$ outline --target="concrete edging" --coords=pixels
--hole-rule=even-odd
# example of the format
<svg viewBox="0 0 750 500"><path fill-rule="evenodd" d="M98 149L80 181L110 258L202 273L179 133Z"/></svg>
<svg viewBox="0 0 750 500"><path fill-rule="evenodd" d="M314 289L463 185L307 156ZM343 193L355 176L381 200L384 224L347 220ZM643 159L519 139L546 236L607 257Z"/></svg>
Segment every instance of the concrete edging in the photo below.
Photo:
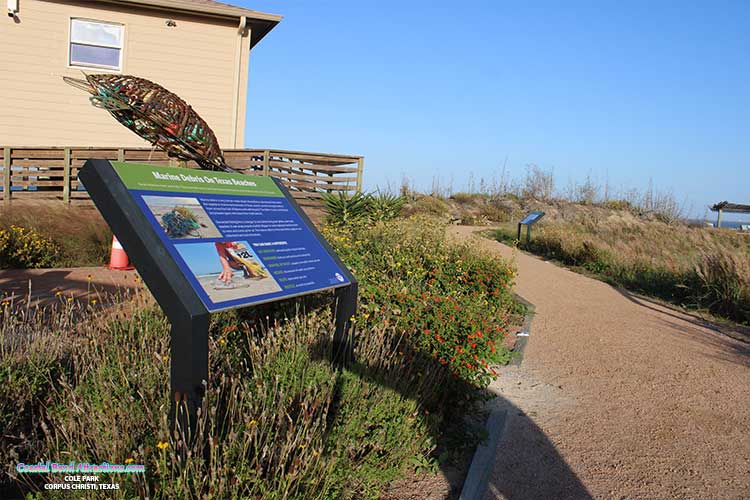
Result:
<svg viewBox="0 0 750 500"><path fill-rule="evenodd" d="M535 313L535 306L530 302L514 292L514 298L526 306L527 310L521 330L516 333L516 341L512 352L516 353L509 363L510 366L519 366L522 361L524 351L531 333L531 326Z"/></svg>
<svg viewBox="0 0 750 500"><path fill-rule="evenodd" d="M508 420L507 408L499 408L495 407L491 410L486 423L489 433L488 439L477 446L458 500L482 500L486 494L489 476L493 468L497 447L505 432ZM517 337L513 352L518 354L508 362L508 366L520 366L523 356L523 352L530 336L531 326L535 312L535 306L524 298L514 293L515 298L526 306L527 310L522 328L516 335Z"/></svg>

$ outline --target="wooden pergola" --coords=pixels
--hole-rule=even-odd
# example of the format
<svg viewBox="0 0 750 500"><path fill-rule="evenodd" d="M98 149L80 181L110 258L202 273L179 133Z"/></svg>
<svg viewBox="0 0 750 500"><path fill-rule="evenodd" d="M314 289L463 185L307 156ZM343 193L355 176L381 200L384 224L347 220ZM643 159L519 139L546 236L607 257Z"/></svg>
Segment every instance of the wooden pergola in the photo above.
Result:
<svg viewBox="0 0 750 500"><path fill-rule="evenodd" d="M750 205L747 205L732 203L726 201L722 201L722 202L714 204L711 208L710 206L711 211L718 212L717 219L717 227L721 227L722 214L725 212L730 213L743 213L750 214Z"/></svg>

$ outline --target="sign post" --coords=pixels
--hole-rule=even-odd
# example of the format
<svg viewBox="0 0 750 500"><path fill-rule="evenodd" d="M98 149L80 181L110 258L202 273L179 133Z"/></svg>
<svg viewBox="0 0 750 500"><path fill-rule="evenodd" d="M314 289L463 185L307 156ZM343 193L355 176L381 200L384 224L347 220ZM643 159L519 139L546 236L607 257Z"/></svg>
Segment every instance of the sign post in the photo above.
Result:
<svg viewBox="0 0 750 500"><path fill-rule="evenodd" d="M210 313L261 304L333 289L336 324L333 338L335 361L344 365L352 360L352 320L357 304L357 281L327 243L277 178L159 166L130 164L93 159L86 162L78 175L95 204L130 257L145 283L171 322L171 398L177 407L186 402L191 427L208 383L208 330Z"/></svg>

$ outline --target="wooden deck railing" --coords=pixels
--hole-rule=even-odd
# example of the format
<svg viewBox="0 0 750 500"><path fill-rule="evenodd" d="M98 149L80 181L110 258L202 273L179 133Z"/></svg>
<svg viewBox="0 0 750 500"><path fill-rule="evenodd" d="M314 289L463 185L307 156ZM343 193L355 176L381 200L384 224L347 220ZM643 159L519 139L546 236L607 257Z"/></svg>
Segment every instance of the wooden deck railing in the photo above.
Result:
<svg viewBox="0 0 750 500"><path fill-rule="evenodd" d="M0 151L0 175L2 179L1 193L5 204L15 199L40 200L57 200L67 203L90 202L87 192L77 179L78 171L88 158L99 158L137 163L159 165L179 165L176 160L168 158L165 153L147 148L103 148L69 147L40 148L35 147L3 147ZM350 192L361 190L364 164L364 157L356 156L277 150L247 149L228 149L223 151L227 164L246 175L266 175L279 178L302 206L320 207L322 193L343 191ZM189 161L185 166L189 168L198 167Z"/></svg>

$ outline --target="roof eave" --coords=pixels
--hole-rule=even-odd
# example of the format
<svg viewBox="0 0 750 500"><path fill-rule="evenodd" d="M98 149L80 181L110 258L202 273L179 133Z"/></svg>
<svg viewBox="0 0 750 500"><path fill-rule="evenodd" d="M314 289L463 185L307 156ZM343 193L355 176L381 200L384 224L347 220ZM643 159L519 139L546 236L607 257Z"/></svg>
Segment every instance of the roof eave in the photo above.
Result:
<svg viewBox="0 0 750 500"><path fill-rule="evenodd" d="M198 5L194 8L186 8L184 4L176 4L168 0L98 0L105 3L118 4L127 3L137 5L144 8L190 14L216 18L233 19L239 20L242 16L246 17L251 28L251 49L284 18L280 15L267 13L245 9L234 10L234 8L229 8L217 7L209 5Z"/></svg>

